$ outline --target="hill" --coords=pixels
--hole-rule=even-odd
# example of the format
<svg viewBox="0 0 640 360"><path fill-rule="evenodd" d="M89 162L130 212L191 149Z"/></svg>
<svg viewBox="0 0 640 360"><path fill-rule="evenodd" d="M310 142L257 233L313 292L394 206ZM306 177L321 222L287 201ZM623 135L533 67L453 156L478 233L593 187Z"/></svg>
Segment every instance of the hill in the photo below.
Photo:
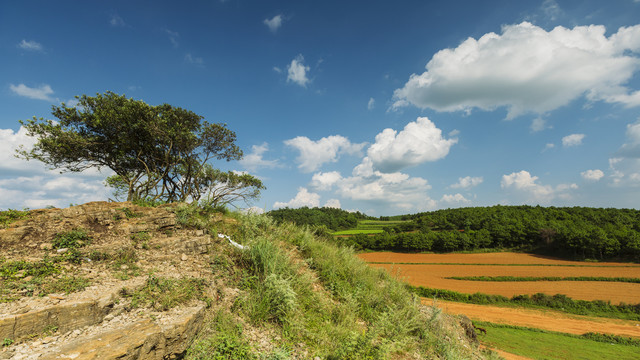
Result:
<svg viewBox="0 0 640 360"><path fill-rule="evenodd" d="M0 318L1 358L26 359L74 358L79 359L345 359L481 358L485 356L472 339L474 332L468 321L443 314L438 308L424 306L400 283L383 271L372 269L354 256L352 250L338 247L292 224L277 224L268 216L226 215L182 204L174 204L151 208L128 203L97 202L61 209L1 212L0 271L1 289Z"/></svg>

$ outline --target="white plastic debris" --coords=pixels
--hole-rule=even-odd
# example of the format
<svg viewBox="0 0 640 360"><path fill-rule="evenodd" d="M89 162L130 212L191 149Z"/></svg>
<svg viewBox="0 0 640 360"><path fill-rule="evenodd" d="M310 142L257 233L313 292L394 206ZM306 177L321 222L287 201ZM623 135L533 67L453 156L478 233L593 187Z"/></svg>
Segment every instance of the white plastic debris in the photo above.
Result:
<svg viewBox="0 0 640 360"><path fill-rule="evenodd" d="M239 249L243 250L247 247L233 241L229 236L224 234L218 233L218 237L220 238L227 239L230 243L233 246Z"/></svg>

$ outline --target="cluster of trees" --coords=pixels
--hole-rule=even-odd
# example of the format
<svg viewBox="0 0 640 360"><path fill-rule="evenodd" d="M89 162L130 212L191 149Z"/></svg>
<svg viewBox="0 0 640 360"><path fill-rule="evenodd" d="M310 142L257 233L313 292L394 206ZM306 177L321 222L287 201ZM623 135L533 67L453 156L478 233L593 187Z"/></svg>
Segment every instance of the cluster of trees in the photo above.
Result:
<svg viewBox="0 0 640 360"><path fill-rule="evenodd" d="M78 104L72 107L62 105L52 107L52 113L58 120L33 119L20 122L27 130L29 135L37 138L37 143L30 149L19 149L18 157L40 160L52 168L64 171L78 172L91 168L109 168L115 173L105 181L107 185L113 187L116 196L130 201L143 200L156 202L203 201L215 206L239 200L249 201L257 198L265 187L260 180L248 174L220 171L209 163L214 160L240 160L243 154L235 142L237 135L223 124L204 122L203 117L188 110L166 104L154 106L110 92L91 97L84 95L77 98Z"/></svg>
<svg viewBox="0 0 640 360"><path fill-rule="evenodd" d="M283 208L270 211L266 213L278 222L292 222L301 226L323 226L330 230L334 231L343 230L356 227L359 220L374 219L359 212L350 212L335 208L323 207L321 208L317 207L311 208L307 207L297 208L298 209Z"/></svg>
<svg viewBox="0 0 640 360"><path fill-rule="evenodd" d="M626 258L640 259L640 211L628 209L596 208L576 207L568 208L520 206L493 206L472 208L450 209L412 215L406 217L412 220L414 231L409 233L398 232L393 229L385 233L373 236L353 236L346 241L360 249L408 251L436 251L440 252L466 250L482 248L518 248L531 251L542 251L582 259Z"/></svg>

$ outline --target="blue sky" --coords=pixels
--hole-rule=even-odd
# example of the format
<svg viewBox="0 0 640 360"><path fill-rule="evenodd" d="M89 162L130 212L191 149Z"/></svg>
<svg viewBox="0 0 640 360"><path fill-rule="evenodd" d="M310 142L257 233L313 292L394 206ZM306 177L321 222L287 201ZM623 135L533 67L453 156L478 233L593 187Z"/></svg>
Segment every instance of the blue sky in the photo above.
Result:
<svg viewBox="0 0 640 360"><path fill-rule="evenodd" d="M167 103L194 111L209 121L226 123L236 134L246 157L238 162L213 164L227 170L246 171L261 178L268 188L254 205L265 210L287 206L336 206L377 216L418 212L450 207L530 204L548 206L581 206L638 208L640 193L640 0L596 1L243 1L239 0L174 2L170 1L27 1L0 3L0 209L67 205L112 197L103 182L109 170L70 174L48 170L40 164L12 158L16 147L34 144L17 122L34 116L51 118L51 105L73 104L74 96L111 91L153 104Z"/></svg>

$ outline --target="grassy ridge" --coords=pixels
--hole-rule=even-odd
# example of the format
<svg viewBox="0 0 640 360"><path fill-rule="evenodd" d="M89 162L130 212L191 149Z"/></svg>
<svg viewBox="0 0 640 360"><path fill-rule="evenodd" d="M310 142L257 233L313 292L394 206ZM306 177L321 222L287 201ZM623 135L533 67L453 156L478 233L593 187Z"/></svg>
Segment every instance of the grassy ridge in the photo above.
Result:
<svg viewBox="0 0 640 360"><path fill-rule="evenodd" d="M449 290L436 289L406 285L410 289L416 294L422 297L435 298L444 300L484 305L515 306L542 309L552 309L568 313L601 317L633 320L637 321L640 320L640 303L632 305L625 304L613 305L609 302L598 300L591 301L581 300L575 300L561 294L557 294L552 296L540 293L531 296L527 295L517 295L510 298L503 296L478 293L472 294L466 294Z"/></svg>
<svg viewBox="0 0 640 360"><path fill-rule="evenodd" d="M640 278L612 277L590 277L586 276L576 277L526 277L504 276L468 276L464 277L456 276L448 277L446 279L473 281L500 282L513 282L536 281L588 281L611 282L640 283Z"/></svg>
<svg viewBox="0 0 640 360"><path fill-rule="evenodd" d="M574 335L506 325L500 325L484 322L473 322L487 330L486 335L479 335L479 339L486 345L497 348L519 355L539 359L560 359L564 360L581 359L637 359L640 344L640 340L599 334Z"/></svg>
<svg viewBox="0 0 640 360"><path fill-rule="evenodd" d="M383 270L372 268L356 257L352 249L336 247L332 242L316 238L311 232L289 223L276 224L267 216L247 216L235 214L240 223L229 235L248 248L241 250L225 245L212 257L212 267L216 275L241 292L230 310L220 309L202 337L189 350L185 359L282 359L319 357L325 359L381 359L415 357L460 359L473 357L473 350L459 343L445 340L458 338L450 332L451 325L444 325L445 317L438 308L428 312L405 286ZM260 329L267 329L266 334L271 334L269 350L257 347L246 334L250 329L253 334Z"/></svg>

